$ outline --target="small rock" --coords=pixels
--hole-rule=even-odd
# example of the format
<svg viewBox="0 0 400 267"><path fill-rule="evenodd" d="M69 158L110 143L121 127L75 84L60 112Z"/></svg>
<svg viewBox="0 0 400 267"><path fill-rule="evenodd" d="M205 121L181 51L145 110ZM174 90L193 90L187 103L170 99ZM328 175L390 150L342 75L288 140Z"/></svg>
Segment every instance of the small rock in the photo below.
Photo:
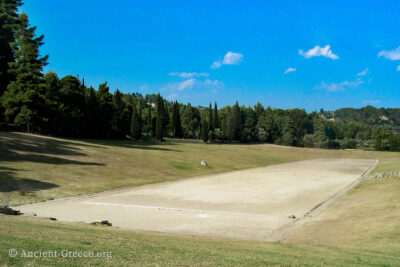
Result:
<svg viewBox="0 0 400 267"><path fill-rule="evenodd" d="M54 221L58 220L54 217L50 217L49 219Z"/></svg>
<svg viewBox="0 0 400 267"><path fill-rule="evenodd" d="M296 219L296 216L295 215L291 215L287 217L290 219Z"/></svg>
<svg viewBox="0 0 400 267"><path fill-rule="evenodd" d="M103 225L112 226L112 222L111 224L108 220L103 220L101 221L95 221L90 223L93 225Z"/></svg>
<svg viewBox="0 0 400 267"><path fill-rule="evenodd" d="M204 167L208 166L208 164L206 160L202 160L201 162L201 166L206 166Z"/></svg>

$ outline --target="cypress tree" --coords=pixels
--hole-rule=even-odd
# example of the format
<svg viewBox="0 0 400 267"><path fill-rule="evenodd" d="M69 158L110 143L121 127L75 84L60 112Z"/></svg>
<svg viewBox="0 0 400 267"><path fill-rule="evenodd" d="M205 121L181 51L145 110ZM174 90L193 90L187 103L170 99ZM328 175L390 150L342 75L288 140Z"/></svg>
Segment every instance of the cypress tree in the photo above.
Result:
<svg viewBox="0 0 400 267"><path fill-rule="evenodd" d="M180 115L179 108L177 101L173 104L173 114L172 119L173 131L174 137L178 138L182 138L183 137L182 130Z"/></svg>
<svg viewBox="0 0 400 267"><path fill-rule="evenodd" d="M209 130L208 127L208 123L206 119L204 118L201 123L201 127L200 138L205 142L207 142L209 138L208 134Z"/></svg>
<svg viewBox="0 0 400 267"><path fill-rule="evenodd" d="M42 117L41 110L43 109L44 99L43 93L45 87L42 72L43 68L47 63L48 56L40 57L39 48L43 43L44 36L35 37L35 33L36 27L30 27L27 14L23 13L19 16L20 25L15 32L16 39L12 46L14 52L15 50L15 62L9 63L9 73L16 78L8 86L2 98L2 103L5 110L5 115L8 121L22 126L26 126L29 132L32 125L40 126Z"/></svg>
<svg viewBox="0 0 400 267"><path fill-rule="evenodd" d="M165 117L164 102L160 94L158 94L157 99L157 108L156 127L156 134L157 140L162 141L164 136L165 130Z"/></svg>
<svg viewBox="0 0 400 267"><path fill-rule="evenodd" d="M142 135L141 128L141 120L139 114L137 110L137 107L134 107L133 109L131 121L131 133L132 137L136 140L138 140L140 139Z"/></svg>
<svg viewBox="0 0 400 267"><path fill-rule="evenodd" d="M228 130L229 132L228 136L229 140L232 140L239 141L241 137L241 132L242 128L241 121L241 116L240 109L237 101L236 103L232 108L229 120Z"/></svg>
<svg viewBox="0 0 400 267"><path fill-rule="evenodd" d="M213 130L213 111L211 103L209 105L208 121L208 130L211 131Z"/></svg>
<svg viewBox="0 0 400 267"><path fill-rule="evenodd" d="M170 118L168 106L166 101L163 100L164 104L164 117L163 124L164 132L164 136L166 136L168 135L168 131L171 127L170 122Z"/></svg>
<svg viewBox="0 0 400 267"><path fill-rule="evenodd" d="M216 129L220 128L219 118L218 116L218 112L217 103L215 102L213 114L213 128Z"/></svg>

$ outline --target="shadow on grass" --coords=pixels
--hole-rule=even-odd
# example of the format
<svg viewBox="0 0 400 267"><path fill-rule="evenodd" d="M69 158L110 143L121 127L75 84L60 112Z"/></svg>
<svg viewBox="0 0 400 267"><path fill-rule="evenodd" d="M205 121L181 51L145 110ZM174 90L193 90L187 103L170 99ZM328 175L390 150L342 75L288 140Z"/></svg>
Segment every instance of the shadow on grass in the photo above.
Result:
<svg viewBox="0 0 400 267"><path fill-rule="evenodd" d="M74 165L101 166L105 164L94 162L90 162L73 159L74 156L79 157L87 156L81 150L78 146L85 146L85 144L70 142L62 139L48 138L33 135L8 132L0 132L0 163L5 162L9 163L18 162L30 162L54 165ZM28 177L16 177L16 169L0 166L0 192L10 192L17 191L23 194L40 190L47 190L58 186L59 185L31 179ZM67 156L68 158L62 157Z"/></svg>
<svg viewBox="0 0 400 267"><path fill-rule="evenodd" d="M0 175L1 179L0 192L9 192L18 191L22 194L26 194L26 193L54 188L59 186L57 184L49 183L35 180L26 178L18 178L14 177L14 173L15 169L9 168L0 167Z"/></svg>

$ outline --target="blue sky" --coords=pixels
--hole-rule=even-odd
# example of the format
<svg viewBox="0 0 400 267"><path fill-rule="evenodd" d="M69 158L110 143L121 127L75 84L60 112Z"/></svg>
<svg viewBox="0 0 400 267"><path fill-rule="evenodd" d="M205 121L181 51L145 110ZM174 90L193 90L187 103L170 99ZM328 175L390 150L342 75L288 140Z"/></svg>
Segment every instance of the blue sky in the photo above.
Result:
<svg viewBox="0 0 400 267"><path fill-rule="evenodd" d="M31 24L37 26L37 34L45 34L45 44L41 50L42 54L50 54L49 63L46 69L56 71L60 77L70 74L84 77L87 84L97 88L100 82L108 81L112 91L118 88L123 92L160 93L166 98L196 105L205 105L216 100L219 106L233 103L238 100L240 104L253 105L259 101L265 106L284 108L304 108L309 111L322 108L329 110L344 107L360 107L369 104L379 107L400 107L400 1L176 1L90 0L80 1L28 0L22 8L29 16Z"/></svg>

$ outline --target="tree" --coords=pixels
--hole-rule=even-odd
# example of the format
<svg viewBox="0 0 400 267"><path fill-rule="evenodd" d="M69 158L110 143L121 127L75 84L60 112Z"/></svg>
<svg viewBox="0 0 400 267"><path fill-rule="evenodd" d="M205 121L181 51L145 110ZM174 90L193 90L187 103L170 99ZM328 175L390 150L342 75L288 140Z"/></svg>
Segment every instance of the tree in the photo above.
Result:
<svg viewBox="0 0 400 267"><path fill-rule="evenodd" d="M164 101L164 117L163 122L164 134L165 136L169 136L170 123L171 123L169 112L168 105L167 101Z"/></svg>
<svg viewBox="0 0 400 267"><path fill-rule="evenodd" d="M285 127L284 132L285 132L283 136L282 137L283 144L288 146L295 145L296 141L295 133L296 131L294 123L290 115L286 119Z"/></svg>
<svg viewBox="0 0 400 267"><path fill-rule="evenodd" d="M160 94L158 94L157 99L157 108L156 127L156 134L157 140L162 141L165 133L165 117L164 102Z"/></svg>
<svg viewBox="0 0 400 267"><path fill-rule="evenodd" d="M209 131L212 131L213 129L213 111L211 103L209 104L208 119L208 127L207 127Z"/></svg>
<svg viewBox="0 0 400 267"><path fill-rule="evenodd" d="M256 114L255 114L254 110L249 107L248 108L244 108L244 121L243 128L241 136L241 141L245 142L249 142L255 140L257 132L256 131L256 117L255 119Z"/></svg>
<svg viewBox="0 0 400 267"><path fill-rule="evenodd" d="M132 137L136 140L138 140L140 139L142 135L141 126L141 120L137 110L137 107L134 107L133 109L131 121L131 133Z"/></svg>
<svg viewBox="0 0 400 267"><path fill-rule="evenodd" d="M99 107L99 114L97 114L97 115L102 122L99 126L99 133L103 138L105 137L109 137L111 133L111 125L113 106L113 99L112 95L109 91L109 87L107 85L107 81L102 84L99 85L98 93Z"/></svg>
<svg viewBox="0 0 400 267"><path fill-rule="evenodd" d="M182 138L183 136L181 122L178 102L176 101L173 105L172 125L173 131L173 136L176 138Z"/></svg>
<svg viewBox="0 0 400 267"><path fill-rule="evenodd" d="M2 102L8 122L13 122L19 125L27 127L27 130L30 131L31 126L38 126L42 125L43 114L41 113L44 103L43 90L44 92L44 84L42 71L47 62L48 56L40 57L39 48L43 43L44 36L35 37L35 27L30 27L27 14L23 13L19 17L20 24L15 33L16 38L12 46L15 56L15 62L9 63L9 73L15 77L15 80L8 84L7 89L2 98Z"/></svg>
<svg viewBox="0 0 400 267"><path fill-rule="evenodd" d="M113 97L113 108L111 125L113 137L120 138L124 137L125 134L127 134L127 130L125 118L126 118L126 108L124 103L122 100L123 95L118 89L114 92Z"/></svg>
<svg viewBox="0 0 400 267"><path fill-rule="evenodd" d="M313 142L315 147L324 148L328 148L328 139L326 135L325 126L323 120L320 118L316 118L314 122L314 127Z"/></svg>
<svg viewBox="0 0 400 267"><path fill-rule="evenodd" d="M0 0L0 97L7 88L8 84L16 77L9 72L9 63L15 62L14 53L15 47L12 47L12 44L15 43L15 37L14 33L17 33L19 26L18 9L22 4L22 0Z"/></svg>
<svg viewBox="0 0 400 267"><path fill-rule="evenodd" d="M182 115L182 125L184 132L184 136L190 138L197 138L197 133L196 135L199 125L200 127L200 114L198 110L198 109L192 107L190 103L185 107L183 114Z"/></svg>
<svg viewBox="0 0 400 267"><path fill-rule="evenodd" d="M241 120L241 116L238 102L236 102L236 103L232 108L232 109L229 120L228 132L228 136L229 140L239 141L241 137L242 125Z"/></svg>
<svg viewBox="0 0 400 267"><path fill-rule="evenodd" d="M58 125L58 130L60 135L67 136L79 137L82 135L84 122L84 113L86 102L85 95L85 91L81 84L80 80L74 76L68 75L59 80L59 87L57 101L57 121L53 123ZM98 125L99 121L95 124ZM96 116L99 114L95 114Z"/></svg>
<svg viewBox="0 0 400 267"><path fill-rule="evenodd" d="M219 118L218 116L218 112L217 103L215 102L213 113L213 128L214 130L220 128Z"/></svg>
<svg viewBox="0 0 400 267"><path fill-rule="evenodd" d="M382 126L378 126L373 128L372 137L372 141L375 149L378 150L384 151L385 150L390 150L391 148L391 142L393 134L390 130L387 129Z"/></svg>
<svg viewBox="0 0 400 267"><path fill-rule="evenodd" d="M201 131L200 135L202 140L205 142L207 142L209 138L208 133L209 132L208 125L209 125L207 120L205 118L202 120L201 127Z"/></svg>

